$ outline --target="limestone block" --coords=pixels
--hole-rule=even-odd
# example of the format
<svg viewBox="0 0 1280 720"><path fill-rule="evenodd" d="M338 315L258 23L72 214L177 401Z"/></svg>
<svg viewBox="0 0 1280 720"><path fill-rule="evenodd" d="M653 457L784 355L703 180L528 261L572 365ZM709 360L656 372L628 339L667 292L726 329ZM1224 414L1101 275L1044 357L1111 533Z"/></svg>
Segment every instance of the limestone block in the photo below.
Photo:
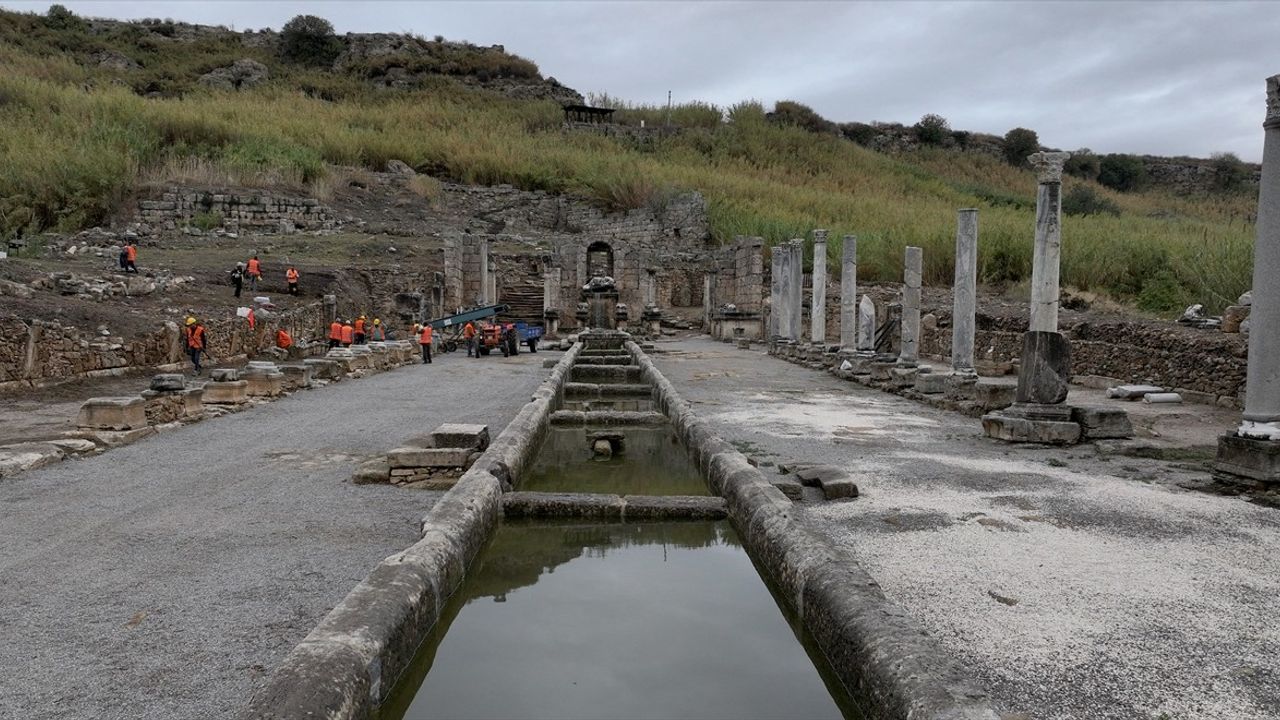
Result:
<svg viewBox="0 0 1280 720"><path fill-rule="evenodd" d="M313 369L308 364L290 364L278 366L280 371L284 377L284 383L285 389L290 390L301 389L310 387Z"/></svg>
<svg viewBox="0 0 1280 720"><path fill-rule="evenodd" d="M1082 438L1087 439L1117 439L1132 438L1134 434L1133 426L1126 411L1120 408L1088 406L1077 406L1072 408L1071 420L1080 425Z"/></svg>
<svg viewBox="0 0 1280 720"><path fill-rule="evenodd" d="M343 369L342 364L337 361L326 358L308 358L303 361L304 365L311 369L311 377L316 379L331 380L335 380L340 379L343 374Z"/></svg>
<svg viewBox="0 0 1280 720"><path fill-rule="evenodd" d="M81 406L77 420L77 427L105 430L132 430L147 427L145 401L140 397L101 397L88 399Z"/></svg>
<svg viewBox="0 0 1280 720"><path fill-rule="evenodd" d="M803 491L803 486L799 481L792 477L788 476L781 476L779 477L770 479L771 484L785 495L790 501L797 502L802 499Z"/></svg>
<svg viewBox="0 0 1280 720"><path fill-rule="evenodd" d="M1269 483L1280 483L1280 442L1240 437L1232 434L1220 436L1219 440L1215 470L1229 474Z"/></svg>
<svg viewBox="0 0 1280 720"><path fill-rule="evenodd" d="M203 388L190 388L182 392L181 396L183 400L183 410L185 418L196 418L203 415Z"/></svg>
<svg viewBox="0 0 1280 720"><path fill-rule="evenodd" d="M915 380L914 389L918 392L926 394L941 394L947 391L949 376L938 373L924 373L917 376Z"/></svg>
<svg viewBox="0 0 1280 720"><path fill-rule="evenodd" d="M1249 316L1250 310L1250 306L1246 305L1235 305L1225 308L1222 317L1221 331L1225 333L1239 333L1241 330L1241 325Z"/></svg>
<svg viewBox="0 0 1280 720"><path fill-rule="evenodd" d="M249 374L243 381L247 386L247 394L252 397L276 397L284 392L284 374L279 372L269 374Z"/></svg>
<svg viewBox="0 0 1280 720"><path fill-rule="evenodd" d="M211 371L211 380L217 382L233 382L240 379L240 374L238 370L233 368L219 368Z"/></svg>
<svg viewBox="0 0 1280 720"><path fill-rule="evenodd" d="M389 467L393 470L400 468L449 467L465 467L471 452L471 448L400 448L391 451L387 456Z"/></svg>
<svg viewBox="0 0 1280 720"><path fill-rule="evenodd" d="M1107 397L1112 398L1130 400L1138 400L1142 399L1144 395L1151 393L1159 393L1165 391L1162 387L1150 385L1123 385L1107 389Z"/></svg>
<svg viewBox="0 0 1280 720"><path fill-rule="evenodd" d="M803 486L820 487L827 500L858 497L858 488L853 479L842 469L837 467L820 465L797 470L794 474Z"/></svg>
<svg viewBox="0 0 1280 720"><path fill-rule="evenodd" d="M39 468L62 459L63 451L51 443L23 443L0 447L0 478L10 477L26 470Z"/></svg>
<svg viewBox="0 0 1280 720"><path fill-rule="evenodd" d="M204 404L224 405L229 404L241 404L248 401L248 382L244 380L222 382L208 382L204 387L203 400Z"/></svg>
<svg viewBox="0 0 1280 720"><path fill-rule="evenodd" d="M155 391L180 391L184 389L186 383L185 376L179 373L168 373L156 375L152 378L149 385L150 390Z"/></svg>
<svg viewBox="0 0 1280 720"><path fill-rule="evenodd" d="M1079 442L1081 435L1081 426L1075 422L1034 419L1005 414L1004 412L995 412L982 416L984 434L992 438L1012 442L1038 443L1056 445L1067 445Z"/></svg>
<svg viewBox="0 0 1280 720"><path fill-rule="evenodd" d="M489 446L490 436L487 425L446 423L435 429L431 434L432 446L438 448L463 448L484 450Z"/></svg>
<svg viewBox="0 0 1280 720"><path fill-rule="evenodd" d="M385 458L376 458L367 461L358 466L352 477L353 484L388 483L391 469Z"/></svg>
<svg viewBox="0 0 1280 720"><path fill-rule="evenodd" d="M976 386L978 382L977 377L973 375L953 374L946 376L945 389L945 399L952 401L971 401L976 399L977 393ZM1009 401L1012 402L1012 396Z"/></svg>
<svg viewBox="0 0 1280 720"><path fill-rule="evenodd" d="M979 380L974 386L974 400L980 409L986 411L997 410L1011 406L1016 401L1016 386L1005 383L998 383Z"/></svg>

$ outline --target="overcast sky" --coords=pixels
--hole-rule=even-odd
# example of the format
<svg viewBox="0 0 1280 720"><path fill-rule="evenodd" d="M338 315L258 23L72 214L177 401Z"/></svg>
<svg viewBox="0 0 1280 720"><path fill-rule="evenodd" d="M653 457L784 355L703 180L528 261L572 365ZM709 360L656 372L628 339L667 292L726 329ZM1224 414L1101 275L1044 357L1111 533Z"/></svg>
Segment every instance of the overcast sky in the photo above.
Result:
<svg viewBox="0 0 1280 720"><path fill-rule="evenodd" d="M504 47L537 63L543 72L584 93L600 90L631 101L663 104L670 89L676 102L699 99L724 106L744 99L801 101L831 120L915 122L923 113L941 113L954 128L1000 134L1017 125L1038 131L1042 144L1068 149L1201 156L1228 150L1255 162L1261 155L1265 76L1280 73L1280 2L891 2L456 2L84 1L62 0L77 14L121 18L160 17L245 28L279 27L294 14L323 15L341 32L407 32ZM43 12L50 3L0 0L4 7Z"/></svg>

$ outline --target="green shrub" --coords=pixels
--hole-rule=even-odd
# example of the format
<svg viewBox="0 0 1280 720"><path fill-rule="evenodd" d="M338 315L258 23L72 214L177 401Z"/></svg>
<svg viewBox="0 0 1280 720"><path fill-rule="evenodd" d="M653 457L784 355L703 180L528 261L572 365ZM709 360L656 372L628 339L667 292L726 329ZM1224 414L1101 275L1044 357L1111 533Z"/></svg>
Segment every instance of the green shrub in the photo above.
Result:
<svg viewBox="0 0 1280 720"><path fill-rule="evenodd" d="M922 116L921 120L914 125L913 129L919 142L925 145L941 145L950 135L951 131L948 121L940 115L930 113Z"/></svg>
<svg viewBox="0 0 1280 720"><path fill-rule="evenodd" d="M335 34L331 22L319 17L310 15L300 15L293 18L283 26L281 33L281 54L286 61L297 64L318 66L331 64L343 50L343 43Z"/></svg>
<svg viewBox="0 0 1280 720"><path fill-rule="evenodd" d="M1162 269L1150 277L1143 285L1137 297L1137 306L1141 309L1154 312L1164 312L1182 310L1190 304L1189 297L1186 290L1175 275L1169 269Z"/></svg>
<svg viewBox="0 0 1280 720"><path fill-rule="evenodd" d="M1100 159L1087 147L1073 152L1064 165L1064 173L1089 180L1097 180L1100 172Z"/></svg>
<svg viewBox="0 0 1280 720"><path fill-rule="evenodd" d="M1028 156L1038 151L1040 147L1037 133L1032 130L1020 127L1009 130L1003 138L1002 152L1007 163L1020 168L1026 164Z"/></svg>
<svg viewBox="0 0 1280 720"><path fill-rule="evenodd" d="M820 115L809 106L795 101L783 100L776 102L772 113L767 116L769 120L778 124L795 126L816 133L825 133L832 132L835 128L834 124Z"/></svg>
<svg viewBox="0 0 1280 720"><path fill-rule="evenodd" d="M61 31L81 32L87 28L85 21L61 4L54 4L49 7L44 18L44 23L50 30Z"/></svg>
<svg viewBox="0 0 1280 720"><path fill-rule="evenodd" d="M1121 209L1117 204L1101 195L1091 187L1084 185L1074 185L1063 196L1061 206L1062 212L1068 215L1079 216L1099 215L1104 214L1118 217L1121 213Z"/></svg>
<svg viewBox="0 0 1280 720"><path fill-rule="evenodd" d="M1211 155L1213 174L1213 189L1220 192L1236 192L1248 186L1252 174L1249 168L1235 154L1228 152L1222 152Z"/></svg>
<svg viewBox="0 0 1280 720"><path fill-rule="evenodd" d="M191 222L191 226L203 231L208 231L222 226L223 222L223 218L221 214L216 212L200 212L195 215Z"/></svg>
<svg viewBox="0 0 1280 720"><path fill-rule="evenodd" d="M839 125L839 131L845 138L862 146L868 146L879 135L879 131L872 125L858 122L851 122Z"/></svg>
<svg viewBox="0 0 1280 720"><path fill-rule="evenodd" d="M1147 181L1147 172L1142 159L1134 155L1120 154L1109 154L1101 158L1099 165L1098 182L1104 186L1122 192L1128 192L1138 190L1145 186Z"/></svg>

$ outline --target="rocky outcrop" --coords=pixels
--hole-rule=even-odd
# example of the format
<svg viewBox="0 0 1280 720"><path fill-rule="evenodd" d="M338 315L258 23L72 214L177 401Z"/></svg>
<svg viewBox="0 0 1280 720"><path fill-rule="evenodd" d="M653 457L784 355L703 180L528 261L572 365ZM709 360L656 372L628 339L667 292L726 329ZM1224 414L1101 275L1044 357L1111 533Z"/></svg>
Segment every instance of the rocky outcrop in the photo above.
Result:
<svg viewBox="0 0 1280 720"><path fill-rule="evenodd" d="M232 65L214 70L201 76L199 80L202 84L219 89L230 90L237 90L249 88L259 85L269 79L270 75L269 69L261 63L250 59L236 60Z"/></svg>

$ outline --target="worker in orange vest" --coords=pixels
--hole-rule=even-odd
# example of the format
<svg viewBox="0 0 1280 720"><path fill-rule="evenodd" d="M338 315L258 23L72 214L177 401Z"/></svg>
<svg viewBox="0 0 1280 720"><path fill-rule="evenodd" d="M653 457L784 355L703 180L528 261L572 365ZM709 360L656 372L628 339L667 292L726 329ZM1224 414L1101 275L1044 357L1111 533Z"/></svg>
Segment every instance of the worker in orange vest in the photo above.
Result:
<svg viewBox="0 0 1280 720"><path fill-rule="evenodd" d="M370 334L370 338L374 341L382 342L386 340L385 330L378 318L373 318Z"/></svg>
<svg viewBox="0 0 1280 720"><path fill-rule="evenodd" d="M364 315L360 315L354 322L354 344L364 344L366 335L365 331L366 319Z"/></svg>
<svg viewBox="0 0 1280 720"><path fill-rule="evenodd" d="M419 342L422 350L423 364L430 364L432 361L431 353L433 329L430 324L425 324L422 328L419 337Z"/></svg>
<svg viewBox="0 0 1280 720"><path fill-rule="evenodd" d="M350 347L354 340L354 329L351 323L347 323L342 326L341 333L341 339L343 347Z"/></svg>
<svg viewBox="0 0 1280 720"><path fill-rule="evenodd" d="M246 274L250 281L250 287L252 291L256 291L258 281L261 277L261 265L258 257L255 253L247 264Z"/></svg>
<svg viewBox="0 0 1280 720"><path fill-rule="evenodd" d="M329 349L339 346L342 340L342 323L336 319L330 324L329 335Z"/></svg>
<svg viewBox="0 0 1280 720"><path fill-rule="evenodd" d="M185 321L184 337L189 355L194 367L194 375L199 376L201 372L200 358L206 349L206 338L204 326L198 323L194 317L188 316Z"/></svg>
<svg viewBox="0 0 1280 720"><path fill-rule="evenodd" d="M463 335L467 350L467 357L479 357L479 353L475 341L477 334L476 328L472 322L468 321L463 329Z"/></svg>
<svg viewBox="0 0 1280 720"><path fill-rule="evenodd" d="M294 266L290 266L286 272L286 278L289 294L296 296L298 293L298 286L300 275Z"/></svg>
<svg viewBox="0 0 1280 720"><path fill-rule="evenodd" d="M276 335L276 343L277 347L287 350L292 346L293 342L291 337L284 328L278 328Z"/></svg>
<svg viewBox="0 0 1280 720"><path fill-rule="evenodd" d="M124 249L125 257L125 265L124 269L126 273L131 271L138 274L138 270L136 266L137 252L136 246L131 243L127 243Z"/></svg>

